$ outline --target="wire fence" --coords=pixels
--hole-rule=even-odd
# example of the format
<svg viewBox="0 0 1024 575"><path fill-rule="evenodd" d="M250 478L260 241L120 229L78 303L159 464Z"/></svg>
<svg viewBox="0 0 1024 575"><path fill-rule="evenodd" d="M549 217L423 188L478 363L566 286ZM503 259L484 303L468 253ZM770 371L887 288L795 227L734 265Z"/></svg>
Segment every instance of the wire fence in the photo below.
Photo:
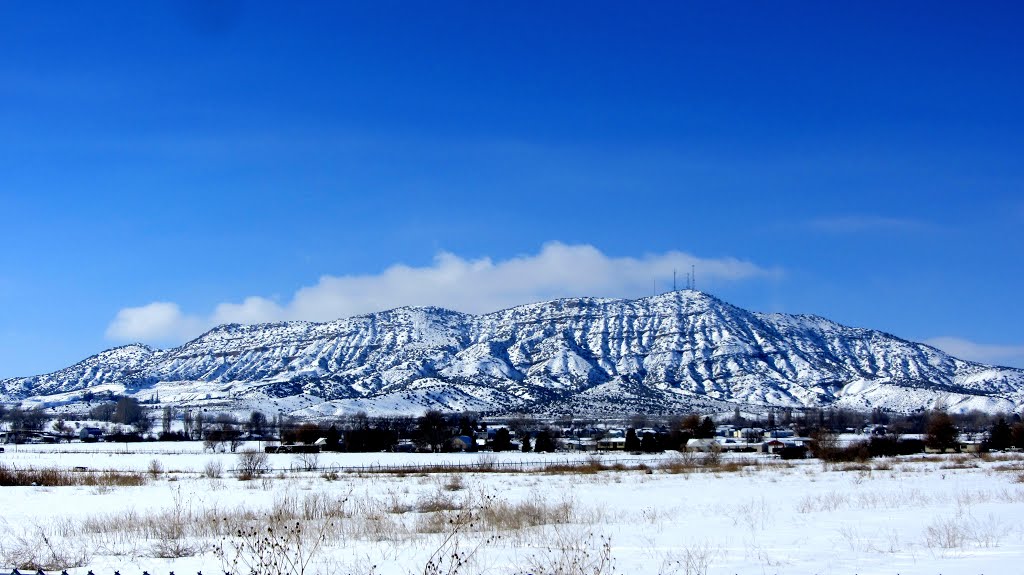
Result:
<svg viewBox="0 0 1024 575"><path fill-rule="evenodd" d="M341 465L337 464L321 465L311 461L307 464L301 461L301 454L298 454L299 460L286 467L272 467L264 468L264 472L270 474L303 472L349 474L391 474L483 472L521 472L573 468L598 467L605 468L656 463L656 460L640 458L614 458L602 457L591 459L578 458L574 459L546 459L531 461L488 461L454 462L389 464ZM237 473L240 469L230 468L228 473Z"/></svg>

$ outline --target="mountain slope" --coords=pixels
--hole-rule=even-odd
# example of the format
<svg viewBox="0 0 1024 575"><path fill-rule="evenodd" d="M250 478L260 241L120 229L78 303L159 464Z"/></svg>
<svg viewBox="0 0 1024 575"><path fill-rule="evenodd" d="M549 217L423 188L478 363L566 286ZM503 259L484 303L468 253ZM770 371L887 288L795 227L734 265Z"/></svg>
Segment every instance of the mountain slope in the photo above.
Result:
<svg viewBox="0 0 1024 575"><path fill-rule="evenodd" d="M118 390L181 404L217 403L240 407L270 404L301 415L319 415L358 409L374 412L418 412L428 407L490 411L524 410L558 412L656 411L696 408L726 408L732 404L793 407L835 405L863 408L881 407L903 411L940 406L956 409L1014 410L1024 404L1024 371L965 362L928 346L867 329L846 327L816 316L751 313L697 291L680 291L637 300L575 298L525 305L477 317L437 308L403 308L324 323L294 322L251 326L223 325L180 347L160 352L141 345L113 349L53 374L0 382L0 389L8 399L31 399L53 403L77 401L86 390Z"/></svg>

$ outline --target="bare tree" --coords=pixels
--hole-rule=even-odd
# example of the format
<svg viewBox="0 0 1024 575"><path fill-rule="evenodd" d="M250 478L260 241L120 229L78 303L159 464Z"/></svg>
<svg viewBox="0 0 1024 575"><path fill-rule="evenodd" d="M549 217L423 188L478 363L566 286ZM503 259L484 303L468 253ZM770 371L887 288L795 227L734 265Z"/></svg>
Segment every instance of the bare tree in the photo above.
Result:
<svg viewBox="0 0 1024 575"><path fill-rule="evenodd" d="M247 426L248 433L253 436L263 436L266 430L267 424L267 418L261 411L253 411L250 416Z"/></svg>
<svg viewBox="0 0 1024 575"><path fill-rule="evenodd" d="M927 421L925 442L927 446L945 452L947 449L956 448L958 444L958 431L953 422L952 418L944 411L937 411L930 414Z"/></svg>
<svg viewBox="0 0 1024 575"><path fill-rule="evenodd" d="M172 407L168 405L163 408L162 412L161 425L162 433L166 435L170 434L171 428L171 424L173 420L174 415Z"/></svg>
<svg viewBox="0 0 1024 575"><path fill-rule="evenodd" d="M269 459L266 453L254 450L244 450L238 453L238 462L236 472L240 480L246 480L260 477L270 470L269 463Z"/></svg>
<svg viewBox="0 0 1024 575"><path fill-rule="evenodd" d="M421 443L430 447L431 451L438 452L452 434L452 430L448 424L447 419L440 411L434 410L428 410L423 416L419 418L417 428L417 434Z"/></svg>

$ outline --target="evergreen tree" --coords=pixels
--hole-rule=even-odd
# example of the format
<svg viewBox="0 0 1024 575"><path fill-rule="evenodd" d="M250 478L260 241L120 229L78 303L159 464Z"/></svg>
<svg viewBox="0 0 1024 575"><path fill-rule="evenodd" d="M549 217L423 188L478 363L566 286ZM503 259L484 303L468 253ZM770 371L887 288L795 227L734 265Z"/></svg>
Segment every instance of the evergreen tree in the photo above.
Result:
<svg viewBox="0 0 1024 575"><path fill-rule="evenodd" d="M531 451L531 442L529 434L524 434L522 440L522 452L527 453Z"/></svg>
<svg viewBox="0 0 1024 575"><path fill-rule="evenodd" d="M1012 446L1018 448L1024 448L1024 422L1017 421L1011 428Z"/></svg>
<svg viewBox="0 0 1024 575"><path fill-rule="evenodd" d="M709 417L705 417L701 423L695 434L695 437L700 438L713 438L716 433L716 428L713 420Z"/></svg>
<svg viewBox="0 0 1024 575"><path fill-rule="evenodd" d="M339 445L341 441L341 434L336 425L332 424L326 432L324 436L326 442L324 446L324 451L335 451L339 450Z"/></svg>
<svg viewBox="0 0 1024 575"><path fill-rule="evenodd" d="M492 447L494 452L508 451L511 447L510 434L508 428L500 428L495 431Z"/></svg>
<svg viewBox="0 0 1024 575"><path fill-rule="evenodd" d="M630 452L636 452L641 450L641 443L634 428L629 428L626 433L625 440L624 450Z"/></svg>
<svg viewBox="0 0 1024 575"><path fill-rule="evenodd" d="M537 433L535 440L535 452L554 452L556 448L554 440L551 433L547 430L542 430Z"/></svg>
<svg viewBox="0 0 1024 575"><path fill-rule="evenodd" d="M994 423L989 432L988 445L990 449L1004 450L1012 445L1012 431L1010 426L1003 417L1000 417L996 423Z"/></svg>
<svg viewBox="0 0 1024 575"><path fill-rule="evenodd" d="M646 453L654 453L662 451L654 434L649 432L643 434L640 446L640 450Z"/></svg>

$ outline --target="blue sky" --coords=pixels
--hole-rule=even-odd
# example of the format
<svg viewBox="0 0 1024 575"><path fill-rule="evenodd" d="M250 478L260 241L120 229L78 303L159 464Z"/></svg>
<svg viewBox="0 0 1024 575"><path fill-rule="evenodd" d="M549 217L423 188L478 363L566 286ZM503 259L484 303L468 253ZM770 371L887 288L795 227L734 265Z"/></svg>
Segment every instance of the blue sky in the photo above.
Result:
<svg viewBox="0 0 1024 575"><path fill-rule="evenodd" d="M1013 2L650 2L334 2L0 2L0 378L56 370L106 348L137 339L160 347L179 343L217 322L324 319L386 307L435 304L476 312L561 295L639 297L670 286L672 269L698 265L698 286L749 310L819 314L850 325L877 328L975 359L1024 367L1024 308L1019 299L1024 276L1024 8Z"/></svg>

